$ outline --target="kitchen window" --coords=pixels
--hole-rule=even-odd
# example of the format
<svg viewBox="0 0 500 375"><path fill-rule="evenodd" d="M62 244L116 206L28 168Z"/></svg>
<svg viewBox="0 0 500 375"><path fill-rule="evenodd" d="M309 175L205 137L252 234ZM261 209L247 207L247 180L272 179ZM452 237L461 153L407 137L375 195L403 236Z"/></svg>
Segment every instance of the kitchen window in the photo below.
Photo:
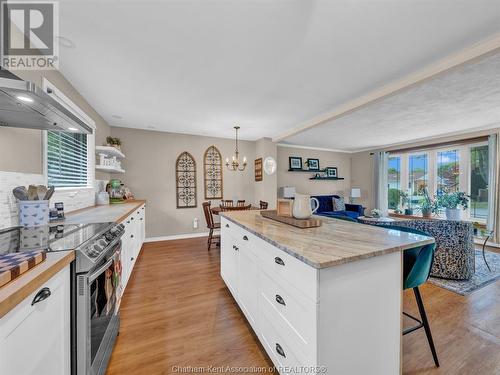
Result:
<svg viewBox="0 0 500 375"><path fill-rule="evenodd" d="M47 131L47 177L49 186L62 187L83 187L88 186L88 142L86 134L76 134L72 133Z"/></svg>
<svg viewBox="0 0 500 375"><path fill-rule="evenodd" d="M95 161L94 150L94 145L95 139L94 134L80 134L69 132L65 132L47 131L46 137L45 162L45 171L47 178L47 185L59 188L73 188L77 189L93 186ZM42 82L42 88L46 92L61 104L71 111L83 121L95 129L95 122L63 93L54 85L44 78Z"/></svg>

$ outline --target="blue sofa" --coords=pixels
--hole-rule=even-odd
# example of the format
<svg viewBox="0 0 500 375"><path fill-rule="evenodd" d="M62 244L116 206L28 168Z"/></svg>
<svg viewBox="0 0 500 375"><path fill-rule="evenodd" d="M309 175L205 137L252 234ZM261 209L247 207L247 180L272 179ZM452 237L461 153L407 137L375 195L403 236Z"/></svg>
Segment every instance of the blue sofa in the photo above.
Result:
<svg viewBox="0 0 500 375"><path fill-rule="evenodd" d="M346 203L345 206L346 210L342 211L333 211L333 205L332 198L341 198L337 195L321 195L319 196L311 196L319 200L319 207L316 213L318 215L330 217L341 216L346 216L351 218L356 219L360 216L364 216L364 206L355 204L350 204Z"/></svg>

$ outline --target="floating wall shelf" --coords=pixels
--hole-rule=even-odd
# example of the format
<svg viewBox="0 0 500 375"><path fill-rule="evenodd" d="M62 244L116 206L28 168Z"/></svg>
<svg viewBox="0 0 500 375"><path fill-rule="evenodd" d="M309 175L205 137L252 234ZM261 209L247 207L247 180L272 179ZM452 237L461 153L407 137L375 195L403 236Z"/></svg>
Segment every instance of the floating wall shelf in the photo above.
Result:
<svg viewBox="0 0 500 375"><path fill-rule="evenodd" d="M95 168L96 170L109 173L125 173L125 170L119 168L107 166L96 165Z"/></svg>
<svg viewBox="0 0 500 375"><path fill-rule="evenodd" d="M98 154L103 154L111 158L111 157L115 157L118 159L123 159L126 157L125 156L121 151L114 147L110 146L96 146L95 149L95 153Z"/></svg>
<svg viewBox="0 0 500 375"><path fill-rule="evenodd" d="M314 173L325 172L325 169L315 170L298 169L290 169L287 171L292 172L301 172Z"/></svg>
<svg viewBox="0 0 500 375"><path fill-rule="evenodd" d="M310 180L344 180L344 178L338 177L311 177Z"/></svg>

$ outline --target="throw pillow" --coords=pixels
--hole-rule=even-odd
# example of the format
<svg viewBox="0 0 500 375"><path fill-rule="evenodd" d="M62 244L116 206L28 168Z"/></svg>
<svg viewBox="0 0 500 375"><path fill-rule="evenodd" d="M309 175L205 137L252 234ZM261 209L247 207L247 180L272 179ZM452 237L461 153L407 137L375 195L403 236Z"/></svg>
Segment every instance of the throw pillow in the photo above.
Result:
<svg viewBox="0 0 500 375"><path fill-rule="evenodd" d="M332 200L333 211L345 211L345 204L344 199L343 197L337 198L333 197Z"/></svg>

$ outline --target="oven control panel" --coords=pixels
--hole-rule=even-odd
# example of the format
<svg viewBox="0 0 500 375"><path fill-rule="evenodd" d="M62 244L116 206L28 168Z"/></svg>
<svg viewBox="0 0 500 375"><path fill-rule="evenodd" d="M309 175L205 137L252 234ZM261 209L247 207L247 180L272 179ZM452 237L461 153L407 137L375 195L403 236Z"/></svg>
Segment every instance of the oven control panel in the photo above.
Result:
<svg viewBox="0 0 500 375"><path fill-rule="evenodd" d="M114 243L118 239L124 234L125 228L123 224L117 224L104 233L97 237L93 239L84 247L83 251L89 258L94 259L98 258L101 254L109 249L110 244Z"/></svg>

